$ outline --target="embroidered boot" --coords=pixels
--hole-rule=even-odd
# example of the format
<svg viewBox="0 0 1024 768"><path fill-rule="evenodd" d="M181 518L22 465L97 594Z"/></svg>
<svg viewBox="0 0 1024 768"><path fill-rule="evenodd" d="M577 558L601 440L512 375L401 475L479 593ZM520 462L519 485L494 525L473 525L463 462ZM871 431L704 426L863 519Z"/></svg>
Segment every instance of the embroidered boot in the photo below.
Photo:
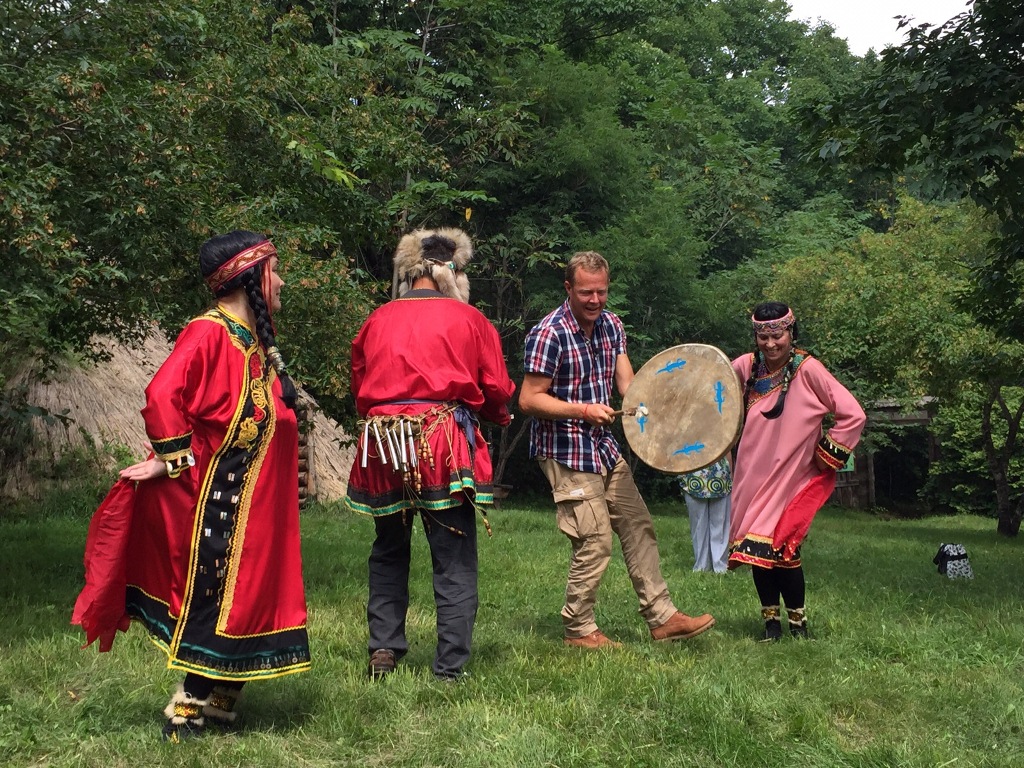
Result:
<svg viewBox="0 0 1024 768"><path fill-rule="evenodd" d="M213 688L207 704L203 708L203 714L208 724L226 730L233 729L238 714L233 710L241 694L241 688L218 685Z"/></svg>
<svg viewBox="0 0 1024 768"><path fill-rule="evenodd" d="M807 625L805 607L791 609L787 607L789 630L792 637L798 639L810 639Z"/></svg>
<svg viewBox="0 0 1024 768"><path fill-rule="evenodd" d="M201 736L205 728L205 723L203 711L209 700L196 698L184 691L183 684L179 683L175 692L163 713L168 719L162 731L163 740L177 743Z"/></svg>
<svg viewBox="0 0 1024 768"><path fill-rule="evenodd" d="M762 617L764 621L764 633L759 642L766 643L780 641L782 634L782 630L780 616L780 607L776 605L774 606L763 606L761 610Z"/></svg>

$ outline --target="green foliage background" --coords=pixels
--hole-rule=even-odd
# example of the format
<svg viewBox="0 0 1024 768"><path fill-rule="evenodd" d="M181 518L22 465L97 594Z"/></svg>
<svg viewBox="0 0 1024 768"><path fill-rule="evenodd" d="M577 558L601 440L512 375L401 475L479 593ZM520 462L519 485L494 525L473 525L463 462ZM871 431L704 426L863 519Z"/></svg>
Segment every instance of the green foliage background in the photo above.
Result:
<svg viewBox="0 0 1024 768"><path fill-rule="evenodd" d="M415 226L465 227L478 247L472 274L474 300L499 327L513 377L520 374L523 334L562 298L560 264L576 249L600 249L613 263L613 307L629 326L634 364L684 340L714 343L733 356L750 347L746 318L753 304L771 294L794 302L808 337L861 399L894 398L904 402L962 380L1001 382L1020 356L1014 345L974 330L976 315L991 316L1003 293L989 293L976 312L952 304L1000 272L993 235L1011 232L1020 115L997 82L1013 75L970 60L970 41L999 50L1015 27L999 32L1004 2L985 0L938 39L915 33L902 51L855 58L830 27L789 20L785 0L444 0L404 3L332 0L270 1L10 0L0 11L0 238L6 273L0 285L0 464L10 459L32 406L7 384L21 365L96 355L90 344L101 334L131 342L157 326L172 336L207 300L195 269L198 245L212 234L240 227L268 233L281 251L287 288L281 342L297 376L334 417L348 417L348 344L366 313L387 298L391 254L399 236ZM973 76L985 98L985 117L971 118L971 146L946 153L958 103L942 90L969 86ZM493 435L511 475L526 472L523 446L507 433ZM947 202L965 191L995 216L917 207ZM966 69L947 81L918 70L924 60ZM904 118L919 120L915 136L891 126ZM983 158L987 176L970 170L971 157ZM945 185L924 184L949 169ZM968 375L942 377L951 365Z"/></svg>

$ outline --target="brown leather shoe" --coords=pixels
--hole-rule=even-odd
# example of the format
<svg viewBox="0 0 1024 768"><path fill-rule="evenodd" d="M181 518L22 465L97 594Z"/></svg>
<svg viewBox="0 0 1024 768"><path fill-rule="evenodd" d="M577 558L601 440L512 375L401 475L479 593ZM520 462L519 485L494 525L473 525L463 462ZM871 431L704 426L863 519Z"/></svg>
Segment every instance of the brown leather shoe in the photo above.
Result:
<svg viewBox="0 0 1024 768"><path fill-rule="evenodd" d="M696 617L691 617L677 610L666 622L659 626L651 629L651 636L654 641L664 642L690 638L700 634L714 626L715 620L709 613Z"/></svg>
<svg viewBox="0 0 1024 768"><path fill-rule="evenodd" d="M396 658L394 652L388 649L377 649L370 655L368 674L371 679L380 679L395 671L396 667Z"/></svg>
<svg viewBox="0 0 1024 768"><path fill-rule="evenodd" d="M600 630L597 630L587 635L580 637L564 637L564 644L567 646L589 649L610 648L621 648L622 644L612 640L605 636Z"/></svg>

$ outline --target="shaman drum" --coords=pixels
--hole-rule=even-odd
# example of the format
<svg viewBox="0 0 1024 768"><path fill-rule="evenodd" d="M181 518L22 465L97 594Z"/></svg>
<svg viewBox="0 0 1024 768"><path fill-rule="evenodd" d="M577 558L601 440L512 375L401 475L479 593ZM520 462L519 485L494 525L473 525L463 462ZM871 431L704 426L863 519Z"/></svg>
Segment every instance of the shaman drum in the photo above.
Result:
<svg viewBox="0 0 1024 768"><path fill-rule="evenodd" d="M739 380L727 356L716 347L702 344L684 344L661 351L641 367L623 398L623 426L626 438L634 453L649 466L668 473L687 473L712 464L727 453L738 437L743 415L742 390Z"/></svg>

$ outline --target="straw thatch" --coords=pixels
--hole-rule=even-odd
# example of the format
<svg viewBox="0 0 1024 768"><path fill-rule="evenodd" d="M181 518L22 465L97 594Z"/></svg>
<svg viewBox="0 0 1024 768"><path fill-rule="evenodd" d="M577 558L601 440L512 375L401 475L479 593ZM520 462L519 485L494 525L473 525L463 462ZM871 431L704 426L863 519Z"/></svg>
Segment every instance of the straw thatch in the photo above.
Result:
<svg viewBox="0 0 1024 768"><path fill-rule="evenodd" d="M51 466L71 448L124 446L136 461L144 458L146 437L140 411L145 403L144 390L157 369L169 353L172 345L156 332L137 347L128 347L112 342L105 345L111 356L109 361L95 365L60 364L54 374L43 380L35 371L24 371L11 385L27 384L29 403L56 414L66 411L71 423L66 425L56 420L35 419L33 423L34 440L27 457L0 479L0 497L37 497L45 488L40 467ZM313 452L311 492L318 501L331 501L343 498L354 452L350 438L338 424L323 414L307 397L311 404L312 431L307 433ZM112 470L117 460L109 457L109 451L100 451L97 456L106 456Z"/></svg>

